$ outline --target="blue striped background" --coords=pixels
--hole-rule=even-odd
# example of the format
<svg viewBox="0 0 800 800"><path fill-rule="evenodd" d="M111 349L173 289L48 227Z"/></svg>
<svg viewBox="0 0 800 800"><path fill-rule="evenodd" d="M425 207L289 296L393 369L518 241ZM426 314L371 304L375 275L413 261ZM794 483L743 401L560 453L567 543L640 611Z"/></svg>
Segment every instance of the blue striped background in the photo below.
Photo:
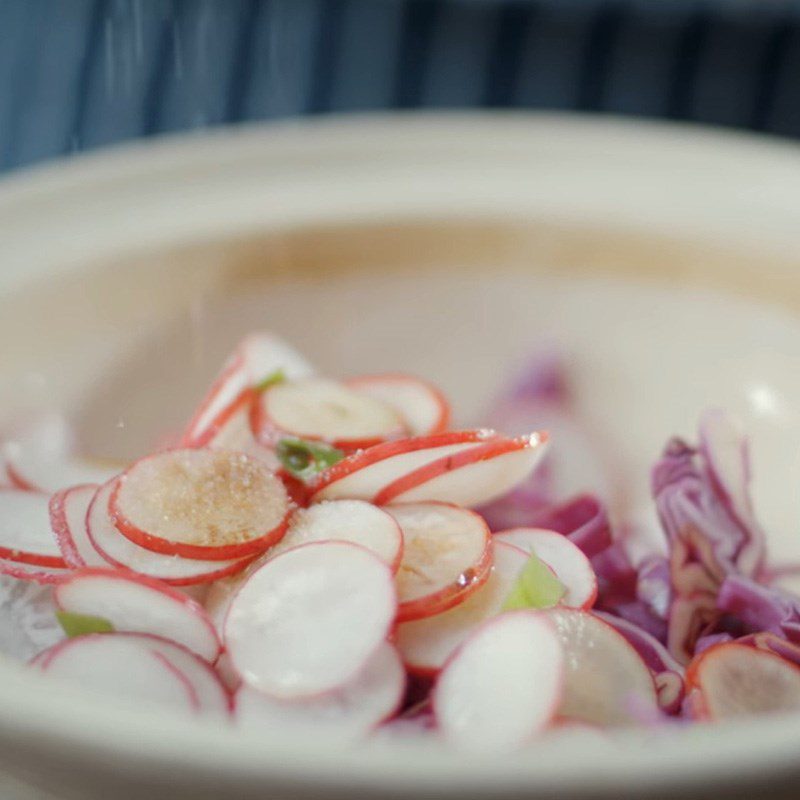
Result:
<svg viewBox="0 0 800 800"><path fill-rule="evenodd" d="M0 0L0 170L136 137L224 123L353 110L480 107L575 109L697 121L800 136L800 3L769 0L704 3L685 0L538 0L108 0Z"/></svg>

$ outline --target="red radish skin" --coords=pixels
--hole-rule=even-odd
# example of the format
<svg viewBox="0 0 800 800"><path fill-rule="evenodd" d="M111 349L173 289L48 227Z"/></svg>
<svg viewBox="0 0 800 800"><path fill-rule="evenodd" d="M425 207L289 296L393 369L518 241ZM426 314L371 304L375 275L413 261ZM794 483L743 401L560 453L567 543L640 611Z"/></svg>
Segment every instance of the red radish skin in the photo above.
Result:
<svg viewBox="0 0 800 800"><path fill-rule="evenodd" d="M59 491L52 495L49 502L50 523L63 557L68 566L75 568L91 566L100 567L107 566L107 562L103 559L92 545L86 532L86 516L90 504L99 486L92 484L84 484Z"/></svg>
<svg viewBox="0 0 800 800"><path fill-rule="evenodd" d="M786 713L800 709L800 667L775 654L746 645L731 642L713 646L694 658L687 669L686 678L687 692L693 700L692 710L700 718L715 720L728 720L758 715Z"/></svg>
<svg viewBox="0 0 800 800"><path fill-rule="evenodd" d="M162 453L142 459L115 481L109 502L109 511L118 530L135 544L157 553L213 561L257 555L278 542L285 534L291 509L288 494L282 482L266 465L243 453L184 449ZM166 518L170 519L166 531L155 529Z"/></svg>
<svg viewBox="0 0 800 800"><path fill-rule="evenodd" d="M245 568L251 559L234 559L224 562L196 560L161 554L140 547L121 534L114 524L109 514L108 505L114 482L100 488L91 502L87 514L87 534L91 544L109 565L152 577L174 586L186 586L201 583L208 583L239 572Z"/></svg>
<svg viewBox="0 0 800 800"><path fill-rule="evenodd" d="M448 659L436 684L433 694L433 708L438 726L445 739L460 749L475 752L502 752L521 748L546 729L558 711L564 684L564 656L561 645L550 620L539 612L526 610L506 613L485 622Z"/></svg>
<svg viewBox="0 0 800 800"><path fill-rule="evenodd" d="M401 476L378 492L373 501L381 505L398 502L419 502L439 500L472 507L485 504L505 494L530 474L543 454L547 438L545 433L535 433L528 436L509 439L502 437L430 462ZM518 458L526 454L530 456L522 462L523 470L516 463L510 480L504 477L497 486L486 480L486 475L477 474L465 489L460 471L491 463L504 463L499 459ZM455 475L463 482L459 486Z"/></svg>
<svg viewBox="0 0 800 800"><path fill-rule="evenodd" d="M223 647L213 624L202 606L179 591L151 578L144 576L105 569L85 569L74 573L56 587L53 598L58 609L72 613L105 618L111 623L115 631L150 634L174 641L213 663L219 655Z"/></svg>
<svg viewBox="0 0 800 800"><path fill-rule="evenodd" d="M432 384L417 377L397 373L363 376L346 381L349 386L393 407L404 420L409 431L414 436L431 435L446 431L450 424L451 410L448 401L439 389Z"/></svg>
<svg viewBox="0 0 800 800"><path fill-rule="evenodd" d="M420 619L444 612L463 602L488 580L493 560L491 534L484 520L473 512L447 503L419 503L388 506L383 509L394 517L403 532L403 556L397 576L399 603L397 623ZM438 566L440 573L432 576L431 571Z"/></svg>
<svg viewBox="0 0 800 800"><path fill-rule="evenodd" d="M230 604L224 624L224 642L235 670L246 684L268 694L286 699L315 696L343 686L357 675L386 639L396 614L397 600L392 572L374 554L355 544L331 541L303 545L268 561L245 580Z"/></svg>
<svg viewBox="0 0 800 800"><path fill-rule="evenodd" d="M520 548L530 554L534 553L551 568L555 575L566 588L566 593L560 603L564 606L586 610L590 609L596 601L598 589L597 578L589 560L583 552L563 535L551 530L534 528L517 528L494 533L493 538L495 542L502 541Z"/></svg>
<svg viewBox="0 0 800 800"><path fill-rule="evenodd" d="M405 688L405 673L399 656L391 645L384 644L353 680L337 690L305 700L280 700L243 685L238 690L234 700L236 722L239 728L256 731L280 731L284 736L310 734L329 737L338 742L359 740L396 712L402 701Z"/></svg>
<svg viewBox="0 0 800 800"><path fill-rule="evenodd" d="M486 583L460 604L440 614L400 624L397 628L396 641L407 668L413 675L428 678L434 678L449 656L470 634L475 628L486 620L499 614L521 571L530 557L523 550L501 541L493 541L494 562Z"/></svg>
<svg viewBox="0 0 800 800"><path fill-rule="evenodd" d="M263 391L250 406L250 420L253 433L258 442L271 443L287 435L303 439L329 442L338 448L349 451L372 447L382 442L405 436L407 432L401 419L391 407L368 396L360 394L341 383L314 377L277 384ZM308 422L291 417L303 410L308 416ZM373 421L371 425L364 421L371 417ZM333 413L326 411L326 407L333 407Z"/></svg>
<svg viewBox="0 0 800 800"><path fill-rule="evenodd" d="M388 513L371 504L358 500L323 501L306 509L299 509L292 515L286 536L268 552L267 557L271 558L289 549L314 541L348 541L362 546L374 553L396 573L400 566L403 552L403 536L397 521Z"/></svg>
<svg viewBox="0 0 800 800"><path fill-rule="evenodd" d="M57 569L66 569L67 565L63 558L57 541L50 526L49 498L42 494L27 492L16 489L2 489L0 493L0 559L36 566Z"/></svg>

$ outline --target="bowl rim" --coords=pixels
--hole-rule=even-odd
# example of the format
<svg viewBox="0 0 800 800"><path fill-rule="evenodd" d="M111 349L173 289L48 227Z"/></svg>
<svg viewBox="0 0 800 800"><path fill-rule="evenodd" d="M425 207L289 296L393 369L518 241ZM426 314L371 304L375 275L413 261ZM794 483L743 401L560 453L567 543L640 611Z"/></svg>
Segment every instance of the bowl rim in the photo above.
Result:
<svg viewBox="0 0 800 800"><path fill-rule="evenodd" d="M393 214L508 215L593 219L601 224L625 222L648 230L739 242L783 254L795 253L800 223L800 152L791 143L691 126L553 114L452 114L364 116L245 127L133 144L21 172L0 181L0 294L8 295L47 275L69 271L143 247L163 247L284 226L391 219ZM515 756L464 758L409 742L370 744L369 756L266 736L257 742L241 734L178 720L156 718L128 706L108 715L106 703L88 703L81 693L55 689L13 664L0 663L0 738L21 741L45 755L59 753L88 764L96 758L146 769L191 769L198 775L224 774L235 780L302 786L310 790L427 791L451 795L479 789L496 793L556 789L576 794L639 787L677 789L713 779L752 779L768 768L776 774L793 769L800 716L674 733L638 732L586 744L578 761L569 747L555 743L542 749L546 757ZM109 223L98 230L98 213Z"/></svg>

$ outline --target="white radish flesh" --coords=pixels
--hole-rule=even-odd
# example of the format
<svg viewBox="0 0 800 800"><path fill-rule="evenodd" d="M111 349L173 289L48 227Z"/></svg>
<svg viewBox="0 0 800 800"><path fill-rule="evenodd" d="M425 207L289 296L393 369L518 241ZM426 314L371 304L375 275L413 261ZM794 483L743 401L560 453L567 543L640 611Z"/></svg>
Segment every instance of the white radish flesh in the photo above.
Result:
<svg viewBox="0 0 800 800"><path fill-rule="evenodd" d="M13 489L1 489L0 494L0 558L25 563L49 567L62 568L66 566L57 541L50 525L49 499L46 495Z"/></svg>
<svg viewBox="0 0 800 800"><path fill-rule="evenodd" d="M501 615L485 623L455 652L442 671L433 693L433 706L437 722L445 738L461 749L476 752L501 752L522 747L548 726L558 710L564 678L564 658L561 645L550 621L539 612L518 611Z"/></svg>
<svg viewBox="0 0 800 800"><path fill-rule="evenodd" d="M449 404L440 391L434 386L416 377L398 374L364 376L347 381L349 386L366 395L393 408L404 422L411 435L416 436L433 434L446 430L450 416Z"/></svg>
<svg viewBox="0 0 800 800"><path fill-rule="evenodd" d="M558 712L560 716L603 726L624 726L638 723L645 717L658 718L659 709L654 682L645 663L625 638L610 626L588 612L564 608L555 608L545 612L553 622L565 652L566 676L563 699Z"/></svg>
<svg viewBox="0 0 800 800"><path fill-rule="evenodd" d="M396 614L397 602L392 573L386 565L363 547L344 542L325 542L309 544L289 551L267 562L247 578L229 607L224 628L224 641L236 671L252 687L282 698L306 697L340 687L356 676L386 637Z"/></svg>
<svg viewBox="0 0 800 800"><path fill-rule="evenodd" d="M51 526L65 561L72 568L90 567L105 567L109 564L98 552L92 544L87 533L87 515L88 509L99 487L91 484L73 487L57 492L50 498L49 506Z"/></svg>
<svg viewBox="0 0 800 800"><path fill-rule="evenodd" d="M406 665L413 673L430 675L441 669L447 659L475 628L486 620L499 614L520 573L528 560L528 555L512 545L495 541L493 545L494 561L488 580L462 603L442 613L422 619L400 624L397 629L396 642Z"/></svg>
<svg viewBox="0 0 800 800"><path fill-rule="evenodd" d="M480 516L468 510L441 503L421 503L384 507L399 524L403 535L403 555L396 579L399 603L398 621L418 619L440 613L462 602L488 578L492 560L490 531Z"/></svg>
<svg viewBox="0 0 800 800"><path fill-rule="evenodd" d="M112 521L108 509L108 505L114 486L113 482L100 488L91 503L87 515L87 532L91 543L108 564L129 569L134 572L152 577L173 585L185 585L212 581L241 570L247 565L248 559L232 559L225 561L204 561L160 554L138 546L121 534Z"/></svg>
<svg viewBox="0 0 800 800"><path fill-rule="evenodd" d="M372 444L404 434L404 424L398 414L389 406L337 382L319 378L306 378L296 381L281 382L264 391L260 397L260 413L256 431L260 438L272 438L275 430L303 438L323 440L350 446Z"/></svg>
<svg viewBox="0 0 800 800"><path fill-rule="evenodd" d="M92 694L119 697L134 703L159 708L171 708L187 714L195 714L199 709L199 699L189 679L175 665L155 651L147 639L123 634L95 634L74 638L58 644L38 661L36 666L48 675L73 684Z"/></svg>
<svg viewBox="0 0 800 800"><path fill-rule="evenodd" d="M9 576L19 580L28 581L43 584L51 584L56 583L69 573L69 569L51 567L22 563L4 559L0 559L0 574Z"/></svg>
<svg viewBox="0 0 800 800"><path fill-rule="evenodd" d="M89 483L101 484L115 476L119 471L117 465L106 465L79 458L69 457L51 458L30 450L20 450L13 455L7 457L7 469L15 484L23 488L48 494L70 486Z"/></svg>
<svg viewBox="0 0 800 800"><path fill-rule="evenodd" d="M545 439L537 433L516 440L504 439L475 446L470 450L459 453L457 457L447 458L426 465L415 472L404 475L392 484L384 487L374 499L379 503L441 501L469 507L476 507L490 502L506 494L527 478L539 462L545 450Z"/></svg>
<svg viewBox="0 0 800 800"><path fill-rule="evenodd" d="M774 654L744 645L730 643L716 646L702 653L688 669L687 674L688 683L702 694L701 706L710 718L716 720L736 719L756 715L783 713L800 710L800 667Z"/></svg>
<svg viewBox="0 0 800 800"><path fill-rule="evenodd" d="M245 729L269 731L283 735L302 735L326 737L338 742L350 742L360 739L395 712L402 700L405 684L405 672L395 649L390 644L383 644L356 677L340 688L313 698L297 700L284 700L269 696L246 685L239 687L234 702L236 724Z"/></svg>
<svg viewBox="0 0 800 800"><path fill-rule="evenodd" d="M151 634L175 641L209 661L214 661L220 653L221 644L211 621L201 606L178 591L148 578L105 570L84 570L73 575L55 588L54 601L60 609L71 613L105 618L111 623L115 631Z"/></svg>
<svg viewBox="0 0 800 800"><path fill-rule="evenodd" d="M494 542L502 541L520 548L530 554L535 553L537 557L546 563L566 589L565 595L560 602L567 607L587 609L592 606L597 596L597 578L589 560L579 548L563 535L551 530L532 528L517 528L493 534Z"/></svg>
<svg viewBox="0 0 800 800"><path fill-rule="evenodd" d="M412 473L424 466L472 448L477 443L497 438L497 434L490 431L473 430L440 434L413 438L380 444L350 456L332 467L318 477L311 500L315 502L328 499L360 499L371 501L386 487L405 475Z"/></svg>
<svg viewBox="0 0 800 800"><path fill-rule="evenodd" d="M391 515L371 504L357 500L324 501L305 509L299 509L292 515L286 535L268 554L270 558L293 547L316 541L339 540L361 545L371 551L395 572L399 566L403 549L403 538L399 525Z"/></svg>
<svg viewBox="0 0 800 800"><path fill-rule="evenodd" d="M264 463L245 454L225 451L183 449L170 451L145 458L135 464L117 481L110 506L117 528L128 538L140 546L157 552L193 558L220 560L263 552L283 535L290 507L288 495L282 481Z"/></svg>

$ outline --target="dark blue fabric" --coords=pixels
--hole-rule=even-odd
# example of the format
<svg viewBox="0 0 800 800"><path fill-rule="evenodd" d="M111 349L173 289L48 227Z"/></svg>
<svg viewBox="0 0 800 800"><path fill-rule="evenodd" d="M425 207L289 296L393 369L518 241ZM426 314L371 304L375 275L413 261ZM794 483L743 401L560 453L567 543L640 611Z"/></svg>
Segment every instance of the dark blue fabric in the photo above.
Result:
<svg viewBox="0 0 800 800"><path fill-rule="evenodd" d="M5 169L128 139L234 122L321 113L399 108L525 108L572 109L690 120L800 137L800 4L775 0L696 2L687 0L232 0L0 0L0 168Z"/></svg>

